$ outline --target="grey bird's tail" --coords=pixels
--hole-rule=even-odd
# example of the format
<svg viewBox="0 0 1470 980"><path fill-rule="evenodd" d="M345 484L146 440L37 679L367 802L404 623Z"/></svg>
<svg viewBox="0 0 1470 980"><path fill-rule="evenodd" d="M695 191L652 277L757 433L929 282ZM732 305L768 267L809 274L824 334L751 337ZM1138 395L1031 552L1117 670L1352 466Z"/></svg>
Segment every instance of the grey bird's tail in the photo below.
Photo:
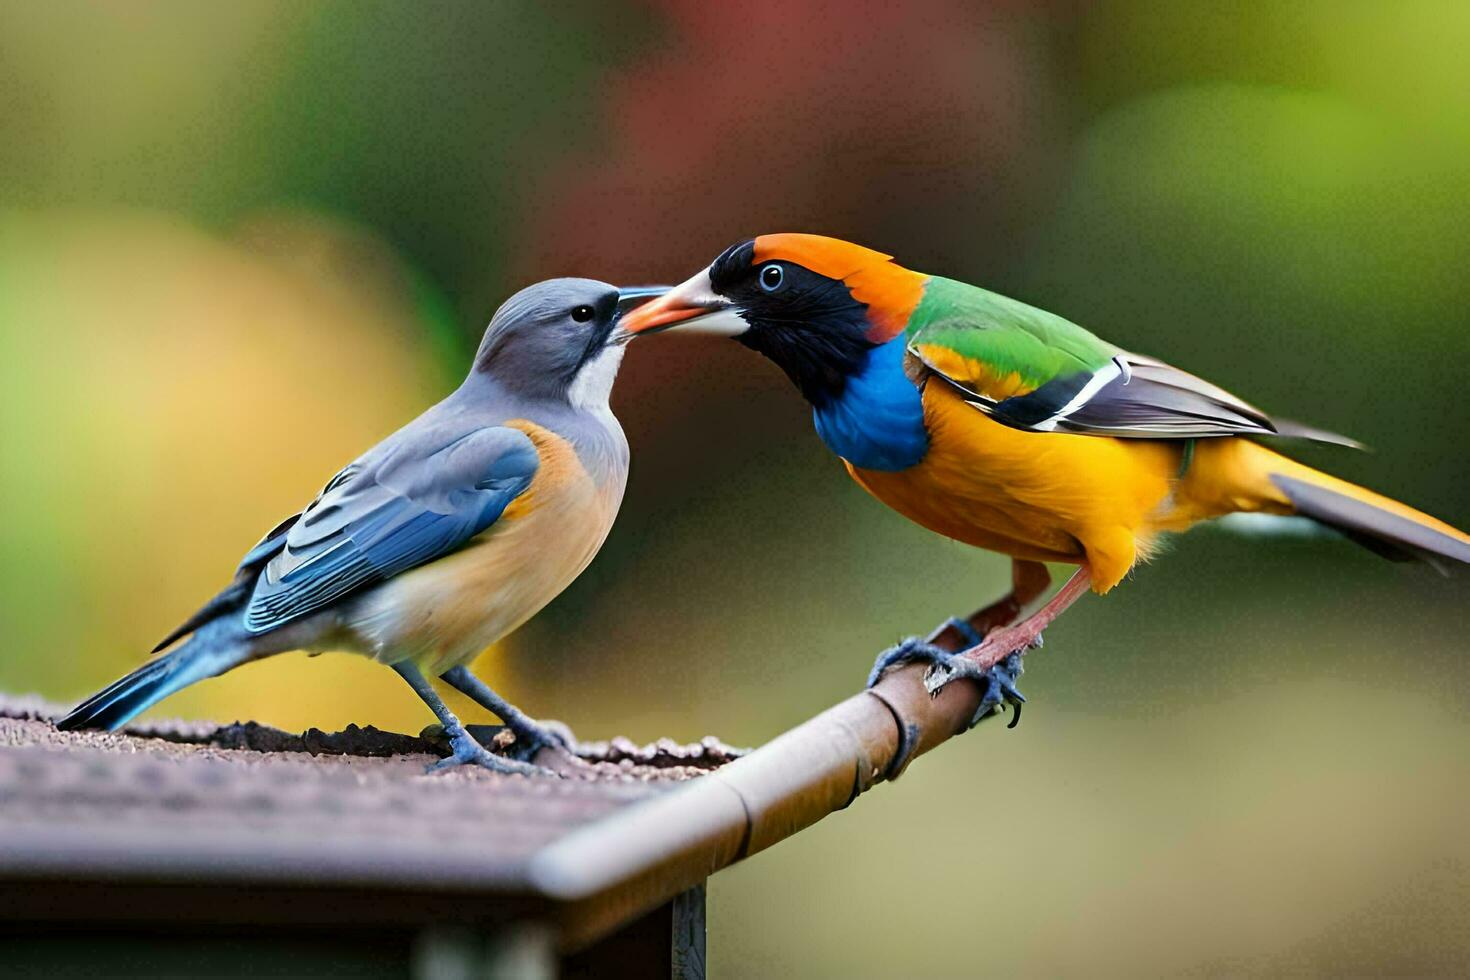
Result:
<svg viewBox="0 0 1470 980"><path fill-rule="evenodd" d="M114 731L160 700L198 681L215 676L251 659L252 653L234 617L225 617L209 623L192 635L188 641L174 651L155 658L87 699L56 723L57 729L70 730L99 728Z"/></svg>

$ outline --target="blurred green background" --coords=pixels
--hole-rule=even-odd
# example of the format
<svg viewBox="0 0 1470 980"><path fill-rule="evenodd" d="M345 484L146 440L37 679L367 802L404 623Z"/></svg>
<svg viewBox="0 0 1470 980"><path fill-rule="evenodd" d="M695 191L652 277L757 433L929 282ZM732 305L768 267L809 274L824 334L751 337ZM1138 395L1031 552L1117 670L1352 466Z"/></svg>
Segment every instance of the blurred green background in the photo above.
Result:
<svg viewBox="0 0 1470 980"><path fill-rule="evenodd" d="M890 251L912 267L984 284L1074 318L1114 341L1201 373L1265 407L1362 438L1374 453L1310 449L1306 458L1466 526L1470 356L1470 5L1458 2L779 4L0 2L0 446L0 689L70 700L113 680L226 579L242 552L356 454L452 387L499 300L528 281L569 273L625 282L679 280L739 237L791 229L839 235ZM959 739L851 809L714 881L710 969L717 976L1116 975L1281 973L1450 974L1470 971L1470 605L1466 582L1389 564L1334 539L1251 540L1204 528L1106 598L1081 602L1028 663L1026 724ZM614 400L635 452L627 505L600 558L546 613L480 661L478 670L531 713L568 719L582 736L763 741L854 691L878 648L993 598L1007 583L1007 561L928 535L864 496L812 434L808 412L777 370L730 343L673 339L634 347ZM308 727L370 722L413 732L431 719L392 673L349 656L281 657L183 692L155 713Z"/></svg>

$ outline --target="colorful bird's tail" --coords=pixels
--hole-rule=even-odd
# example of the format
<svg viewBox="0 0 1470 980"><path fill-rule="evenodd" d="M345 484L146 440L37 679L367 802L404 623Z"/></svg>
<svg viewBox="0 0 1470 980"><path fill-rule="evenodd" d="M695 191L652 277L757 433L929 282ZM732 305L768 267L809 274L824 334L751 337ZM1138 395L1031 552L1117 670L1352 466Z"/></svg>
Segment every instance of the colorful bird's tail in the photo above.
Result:
<svg viewBox="0 0 1470 980"><path fill-rule="evenodd" d="M176 650L156 658L87 699L55 724L59 730L97 728L114 731L160 700L196 682L222 673L250 659L252 655L233 616L207 624Z"/></svg>
<svg viewBox="0 0 1470 980"><path fill-rule="evenodd" d="M1201 442L1200 462L1204 464L1197 480L1192 473L1186 482L1197 487L1200 480L1218 485L1217 494L1233 503L1219 511L1249 511L1301 515L1333 529L1374 552L1394 560L1421 560L1445 572L1452 563L1470 564L1470 535L1444 522L1397 501L1296 462L1255 443L1241 439L1216 440L1208 448Z"/></svg>

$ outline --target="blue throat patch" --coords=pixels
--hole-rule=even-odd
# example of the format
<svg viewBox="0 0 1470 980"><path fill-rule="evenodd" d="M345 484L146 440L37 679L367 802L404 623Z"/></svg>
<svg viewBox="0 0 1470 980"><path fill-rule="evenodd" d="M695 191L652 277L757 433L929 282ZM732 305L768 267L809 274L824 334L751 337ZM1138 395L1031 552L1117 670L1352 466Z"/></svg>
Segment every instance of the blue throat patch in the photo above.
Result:
<svg viewBox="0 0 1470 980"><path fill-rule="evenodd" d="M858 468L882 471L900 471L922 461L928 449L928 438L924 423L921 393L903 372L905 337L901 334L888 342L871 350L861 368L848 376L841 395L814 409L814 423L819 436L832 451Z"/></svg>

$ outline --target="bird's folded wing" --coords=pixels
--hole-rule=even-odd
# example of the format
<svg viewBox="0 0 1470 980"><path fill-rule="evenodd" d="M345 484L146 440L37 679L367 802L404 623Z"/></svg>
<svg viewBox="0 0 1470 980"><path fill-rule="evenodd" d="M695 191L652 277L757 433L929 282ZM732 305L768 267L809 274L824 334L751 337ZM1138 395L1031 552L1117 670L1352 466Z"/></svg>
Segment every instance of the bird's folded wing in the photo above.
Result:
<svg viewBox="0 0 1470 980"><path fill-rule="evenodd" d="M907 350L924 368L954 385L972 405L1006 425L1036 432L1065 432L1126 438L1175 439L1236 435L1281 436L1356 446L1352 439L1272 417L1219 387L1158 360L1122 351L1064 319L974 287L937 280L939 295L927 295L911 322Z"/></svg>
<svg viewBox="0 0 1470 980"><path fill-rule="evenodd" d="M908 351L928 368L975 395L993 402L1028 394L1056 380L1091 373L1107 365L1118 349L1070 321L1013 299L953 280L932 277L926 286L924 298L911 316L908 329Z"/></svg>
<svg viewBox="0 0 1470 980"><path fill-rule="evenodd" d="M255 634L275 629L319 610L359 590L454 551L492 525L511 501L528 487L539 463L535 447L525 434L509 427L479 428L444 441L431 432L386 443L343 472L285 531L283 543L260 572L245 610L245 626ZM251 555L270 544L270 536Z"/></svg>
<svg viewBox="0 0 1470 980"><path fill-rule="evenodd" d="M1276 435L1276 425L1265 413L1224 390L1190 374L1156 361L1121 352L1096 372L1059 379L1026 396L1001 402L991 409L992 416L1006 423L1043 431L1059 431L1133 438L1187 438L1232 435Z"/></svg>

